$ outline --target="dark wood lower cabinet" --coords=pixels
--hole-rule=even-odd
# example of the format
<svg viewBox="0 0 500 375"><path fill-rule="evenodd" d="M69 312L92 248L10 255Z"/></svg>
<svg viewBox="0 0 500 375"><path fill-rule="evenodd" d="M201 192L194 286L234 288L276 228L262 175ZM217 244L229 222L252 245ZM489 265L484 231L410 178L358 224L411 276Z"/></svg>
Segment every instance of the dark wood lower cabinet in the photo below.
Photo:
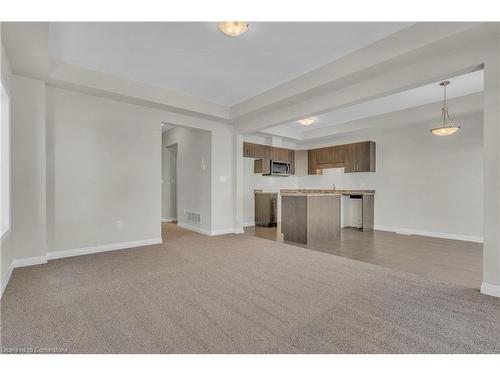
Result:
<svg viewBox="0 0 500 375"><path fill-rule="evenodd" d="M277 226L277 205L278 193L271 193L261 192L255 191L254 195L255 197L255 207L254 218L256 226L264 226L266 227Z"/></svg>

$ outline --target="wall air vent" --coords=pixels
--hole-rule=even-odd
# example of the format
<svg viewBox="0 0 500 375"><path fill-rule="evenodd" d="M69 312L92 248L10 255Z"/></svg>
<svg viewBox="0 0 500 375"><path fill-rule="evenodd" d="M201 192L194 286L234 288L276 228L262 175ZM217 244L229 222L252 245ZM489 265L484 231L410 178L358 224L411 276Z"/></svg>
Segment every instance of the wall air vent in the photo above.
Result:
<svg viewBox="0 0 500 375"><path fill-rule="evenodd" d="M198 212L191 211L185 210L185 219L186 221L196 223L201 224L202 221L201 214Z"/></svg>

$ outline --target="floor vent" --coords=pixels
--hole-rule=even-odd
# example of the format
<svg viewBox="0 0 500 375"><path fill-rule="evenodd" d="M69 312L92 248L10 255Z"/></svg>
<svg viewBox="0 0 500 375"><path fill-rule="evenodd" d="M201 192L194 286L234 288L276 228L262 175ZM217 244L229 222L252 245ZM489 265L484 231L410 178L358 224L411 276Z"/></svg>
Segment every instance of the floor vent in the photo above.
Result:
<svg viewBox="0 0 500 375"><path fill-rule="evenodd" d="M201 215L200 213L191 211L185 210L185 219L190 222L197 223L201 224L201 219L202 221Z"/></svg>

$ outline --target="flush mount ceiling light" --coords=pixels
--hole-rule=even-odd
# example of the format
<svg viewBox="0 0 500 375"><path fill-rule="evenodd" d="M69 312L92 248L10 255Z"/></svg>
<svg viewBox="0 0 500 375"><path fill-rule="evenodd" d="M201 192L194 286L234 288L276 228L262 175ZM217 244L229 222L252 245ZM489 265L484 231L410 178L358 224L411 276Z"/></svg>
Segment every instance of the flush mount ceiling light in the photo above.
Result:
<svg viewBox="0 0 500 375"><path fill-rule="evenodd" d="M298 120L298 124L299 123L304 126L308 126L313 124L316 120L315 118L306 118Z"/></svg>
<svg viewBox="0 0 500 375"><path fill-rule="evenodd" d="M438 126L430 130L432 134L439 136L446 136L451 135L460 130L460 126L457 126L451 119L448 113L446 98L446 86L450 84L450 81L442 81L439 85L443 87L443 93L444 97L443 101L443 105L441 109L441 117L439 121Z"/></svg>
<svg viewBox="0 0 500 375"><path fill-rule="evenodd" d="M219 30L223 33L229 36L234 37L241 35L246 32L249 26L250 25L246 22L238 21L233 21L229 22L219 22L218 25Z"/></svg>

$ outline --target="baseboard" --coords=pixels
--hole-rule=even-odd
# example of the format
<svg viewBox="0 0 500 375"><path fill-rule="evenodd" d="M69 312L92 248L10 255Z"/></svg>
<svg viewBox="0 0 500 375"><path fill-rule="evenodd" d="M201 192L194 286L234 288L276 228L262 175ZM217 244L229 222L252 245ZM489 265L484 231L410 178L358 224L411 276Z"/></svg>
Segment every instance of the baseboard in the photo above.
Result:
<svg viewBox="0 0 500 375"><path fill-rule="evenodd" d="M24 267L47 263L47 256L38 256L36 257L31 257L15 259L12 261L7 272L5 276L2 280L0 298L3 294L10 280L13 270L16 268Z"/></svg>
<svg viewBox="0 0 500 375"><path fill-rule="evenodd" d="M152 245L159 244L163 242L161 238L154 238L138 241L116 243L75 249L58 251L48 252L47 257L48 260L77 256L116 250L122 250L130 248Z"/></svg>
<svg viewBox="0 0 500 375"><path fill-rule="evenodd" d="M243 228L228 228L224 229L210 230L210 231L206 229L197 227L186 223L180 222L178 222L177 225L178 227L196 232L202 234L209 236L215 236L227 234L237 234L244 233Z"/></svg>
<svg viewBox="0 0 500 375"><path fill-rule="evenodd" d="M2 278L1 285L0 299L1 299L6 288L8 284L12 274L14 266L13 268L12 263L6 273L5 277Z"/></svg>
<svg viewBox="0 0 500 375"><path fill-rule="evenodd" d="M462 235L450 233L437 232L420 230L406 228L385 226L375 226L374 229L376 230L394 232L403 234L408 235L418 235L439 238L457 240L466 241L470 242L483 243L483 237Z"/></svg>
<svg viewBox="0 0 500 375"><path fill-rule="evenodd" d="M245 222L243 223L243 227L246 227L255 226L255 222L253 221L248 221L250 222ZM278 221L277 224L278 226L281 225L281 222Z"/></svg>
<svg viewBox="0 0 500 375"><path fill-rule="evenodd" d="M45 255L41 256L24 258L14 259L12 263L12 268L26 267L29 266L48 263L47 262L47 257L48 256Z"/></svg>
<svg viewBox="0 0 500 375"><path fill-rule="evenodd" d="M210 232L210 235L213 236L228 234L235 234L244 233L243 228L238 229L232 228L228 228L226 229L214 230Z"/></svg>
<svg viewBox="0 0 500 375"><path fill-rule="evenodd" d="M481 286L481 293L492 296L500 298L500 285L496 285L483 282Z"/></svg>
<svg viewBox="0 0 500 375"><path fill-rule="evenodd" d="M178 227L196 232L202 234L210 236L211 234L211 232L209 230L190 225L182 222L178 222L177 225Z"/></svg>
<svg viewBox="0 0 500 375"><path fill-rule="evenodd" d="M173 217L164 218L162 217L161 221L164 222L172 222L177 221L177 218Z"/></svg>

